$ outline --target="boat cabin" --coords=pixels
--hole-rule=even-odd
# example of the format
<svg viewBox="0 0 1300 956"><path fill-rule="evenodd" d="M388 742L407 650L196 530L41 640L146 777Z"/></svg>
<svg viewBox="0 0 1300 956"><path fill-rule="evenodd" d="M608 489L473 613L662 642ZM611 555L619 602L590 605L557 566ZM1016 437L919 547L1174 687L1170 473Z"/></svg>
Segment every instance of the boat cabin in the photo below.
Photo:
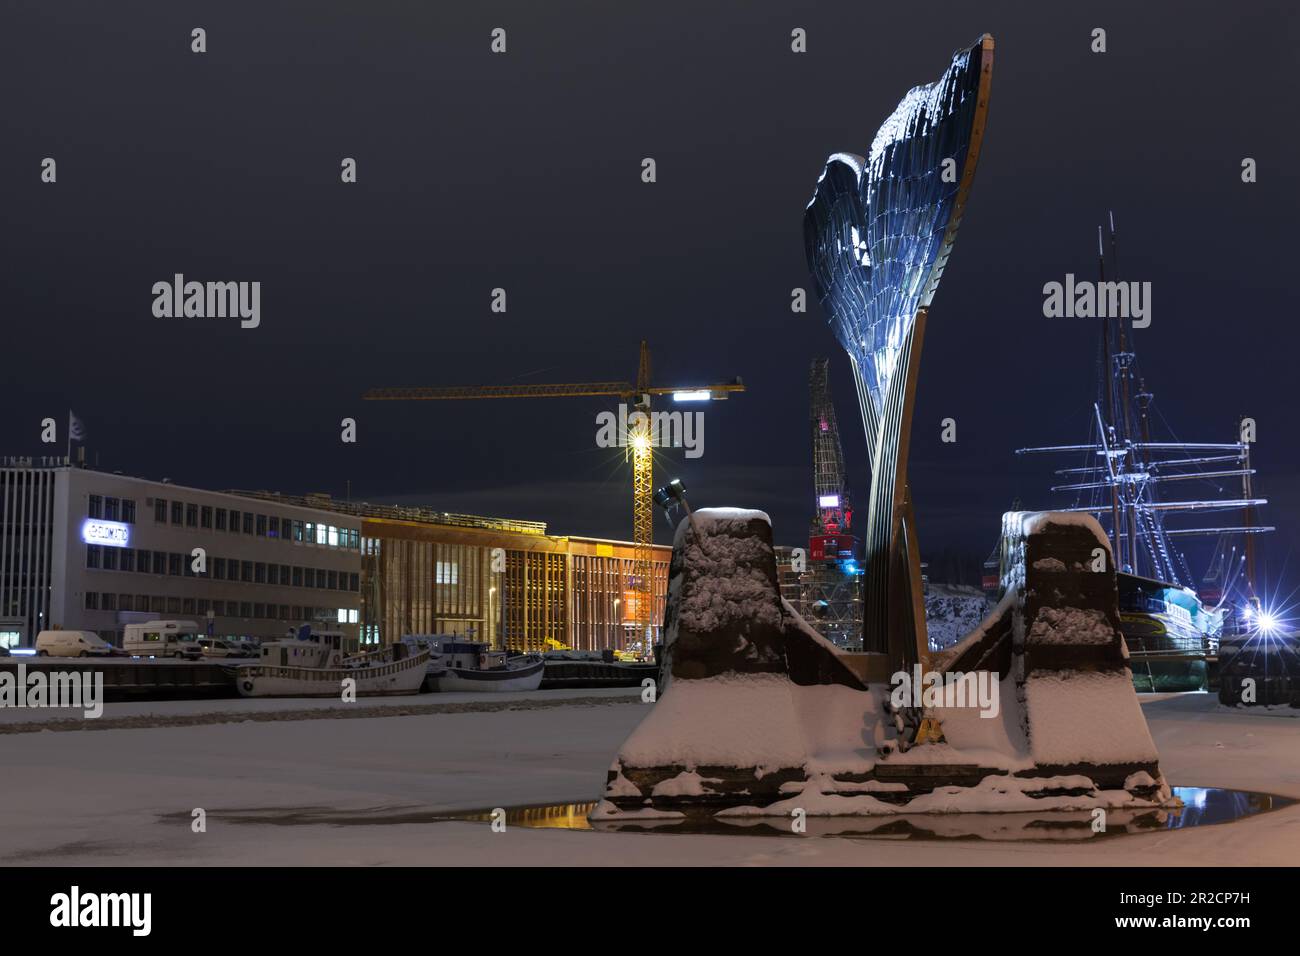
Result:
<svg viewBox="0 0 1300 956"><path fill-rule="evenodd" d="M417 649L429 648L431 665L461 669L488 670L506 667L507 652L491 650L489 643L472 641L458 635L405 635L401 642L412 645Z"/></svg>
<svg viewBox="0 0 1300 956"><path fill-rule="evenodd" d="M345 634L337 631L316 631L305 625L296 634L277 641L263 642L260 649L260 663L271 666L338 667L342 662Z"/></svg>

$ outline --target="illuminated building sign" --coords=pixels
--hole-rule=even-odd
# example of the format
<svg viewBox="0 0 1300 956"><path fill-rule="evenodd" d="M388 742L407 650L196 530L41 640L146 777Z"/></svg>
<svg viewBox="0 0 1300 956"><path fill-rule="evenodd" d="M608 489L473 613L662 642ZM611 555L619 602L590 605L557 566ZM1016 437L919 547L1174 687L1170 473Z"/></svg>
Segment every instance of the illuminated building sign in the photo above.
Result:
<svg viewBox="0 0 1300 956"><path fill-rule="evenodd" d="M89 519L82 525L82 540L88 544L115 547L127 547L130 540L130 525L121 522L93 519Z"/></svg>
<svg viewBox="0 0 1300 956"><path fill-rule="evenodd" d="M851 560L855 558L858 552L858 541L855 535L828 534L826 535L814 535L809 538L809 558L814 561L833 560Z"/></svg>
<svg viewBox="0 0 1300 956"><path fill-rule="evenodd" d="M835 508L839 507L840 501L839 496L835 494L820 496L818 501L819 507L828 508Z"/></svg>

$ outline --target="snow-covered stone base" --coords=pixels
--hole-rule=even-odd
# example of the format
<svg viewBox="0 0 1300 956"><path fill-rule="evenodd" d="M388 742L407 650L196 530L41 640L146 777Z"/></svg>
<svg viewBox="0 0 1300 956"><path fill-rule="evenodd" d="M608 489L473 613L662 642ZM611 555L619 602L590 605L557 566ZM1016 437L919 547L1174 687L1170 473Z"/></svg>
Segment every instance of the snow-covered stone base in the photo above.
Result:
<svg viewBox="0 0 1300 956"><path fill-rule="evenodd" d="M591 819L609 822L657 819L658 815L785 816L798 809L811 816L1149 809L1172 804L1129 674L1117 614L1114 575L1089 571L1097 530L1074 517L1059 523L1034 515L1017 549L1034 562L1017 577L1023 584L935 665L950 671L991 673L999 705L994 713L969 706L932 706L923 711L943 728L941 742L915 742L917 709L893 707L890 685L864 679L872 669L862 656L846 655L820 637L779 595L769 520L760 511L702 510L678 527L670 576L665 645L666 679L658 702L623 745L609 772L606 793Z"/></svg>

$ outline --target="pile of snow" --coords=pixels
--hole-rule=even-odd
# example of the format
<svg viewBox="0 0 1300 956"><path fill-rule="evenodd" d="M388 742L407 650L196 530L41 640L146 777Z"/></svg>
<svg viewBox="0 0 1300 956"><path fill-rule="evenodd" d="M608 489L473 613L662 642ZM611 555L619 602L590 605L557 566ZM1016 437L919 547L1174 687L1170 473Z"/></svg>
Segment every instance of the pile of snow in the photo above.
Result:
<svg viewBox="0 0 1300 956"><path fill-rule="evenodd" d="M697 529L701 535L708 536L720 534L747 533L750 523L757 520L771 526L770 518L767 513L759 510L728 507L701 508L679 522L674 534L674 549L679 548L689 531Z"/></svg>
<svg viewBox="0 0 1300 956"><path fill-rule="evenodd" d="M728 808L718 812L718 817L757 817L788 816L799 809L809 816L884 815L928 813L1003 813L1133 808L1154 808L1168 805L1169 794L1164 789L1152 799L1137 797L1124 790L1100 790L1089 777L1081 775L1050 777L1014 777L1007 775L988 775L975 786L944 786L916 797L904 805L889 803L868 794L846 795L829 791L820 782L810 780L800 793L765 807L743 806ZM1071 791L1058 795L1033 796L1047 791Z"/></svg>
<svg viewBox="0 0 1300 956"><path fill-rule="evenodd" d="M1029 733L1030 753L1037 765L1057 766L1077 764L1155 763L1159 758L1134 688L1130 672L1125 669L1117 671L1059 671L1043 674L1031 673L1025 682L1026 710L1030 717Z"/></svg>
<svg viewBox="0 0 1300 956"><path fill-rule="evenodd" d="M1017 514L1021 522L1021 531L1024 538L1045 532L1051 526L1086 528L1099 546L1103 547L1108 555L1111 553L1110 540L1095 517L1084 513L1055 512L1022 512Z"/></svg>
<svg viewBox="0 0 1300 956"><path fill-rule="evenodd" d="M651 807L647 807L634 810L621 810L615 805L606 800L601 800L588 816L591 821L603 821L610 820L622 823L639 820L651 821L678 820L685 818L685 814L679 811L657 810Z"/></svg>
<svg viewBox="0 0 1300 956"><path fill-rule="evenodd" d="M651 795L659 797L701 796L713 792L713 785L722 783L722 779L703 777L692 769L680 773L675 777L664 780L655 785Z"/></svg>
<svg viewBox="0 0 1300 956"><path fill-rule="evenodd" d="M1027 635L1027 642L1031 645L1108 645L1115 640L1115 630L1104 612L1094 609L1045 607L1040 608Z"/></svg>
<svg viewBox="0 0 1300 956"><path fill-rule="evenodd" d="M912 748L905 754L890 755L895 762L970 763L1011 771L1026 770L1034 766L1024 725L1024 713L1017 699L1017 687L1014 675L1008 673L998 684L998 712L996 717L982 717L978 709L971 707L940 707L934 709L934 714L940 721L946 743Z"/></svg>
<svg viewBox="0 0 1300 956"><path fill-rule="evenodd" d="M880 697L839 685L797 686L780 674L731 674L701 679L674 681L671 692L662 696L622 747L616 768L683 765L687 770L710 766L756 768L757 777L781 769L803 768L810 758L830 773L867 773L875 764L875 747L885 739L879 719Z"/></svg>
<svg viewBox="0 0 1300 956"><path fill-rule="evenodd" d="M706 633L734 626L744 630L755 625L774 628L782 626L778 589L764 569L774 565L771 545L752 532L752 522L758 520L770 524L766 513L739 509L701 509L692 516L697 533L687 534L692 525L692 519L685 519L677 529L675 549L683 558L684 573L677 608L676 627L697 633Z"/></svg>
<svg viewBox="0 0 1300 956"><path fill-rule="evenodd" d="M925 597L926 626L930 649L937 651L953 646L978 627L984 619L989 609L989 602L982 590L968 586L932 584L927 588Z"/></svg>
<svg viewBox="0 0 1300 956"><path fill-rule="evenodd" d="M1003 616L1009 613L1018 600L1018 596L1013 592L1007 592L1001 599L974 628L939 653L934 655L931 662L933 667L940 670L946 669L949 663L957 658L972 646L984 640L990 628L996 624Z"/></svg>

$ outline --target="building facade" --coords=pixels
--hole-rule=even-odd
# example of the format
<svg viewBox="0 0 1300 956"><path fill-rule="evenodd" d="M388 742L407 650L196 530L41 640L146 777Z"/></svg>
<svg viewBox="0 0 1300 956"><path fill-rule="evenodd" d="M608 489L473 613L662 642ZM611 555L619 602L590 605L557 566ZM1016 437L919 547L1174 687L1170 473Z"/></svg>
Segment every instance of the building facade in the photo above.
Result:
<svg viewBox="0 0 1300 956"><path fill-rule="evenodd" d="M119 645L125 625L157 619L192 620L219 636L270 638L306 622L339 630L354 640L360 631L361 522L332 512L68 466L65 459L8 459L0 463L0 641L11 647L30 647L41 629L88 629Z"/></svg>
<svg viewBox="0 0 1300 956"><path fill-rule="evenodd" d="M487 642L494 647L540 652L563 647L584 650L630 650L642 642L634 627L637 593L631 586L636 550L631 542L547 534L545 523L440 512L429 508L335 501L325 496L310 496L294 501L362 521L361 641L364 646L390 643L407 634L456 634ZM661 641L671 547L655 547L652 562L652 641Z"/></svg>
<svg viewBox="0 0 1300 956"><path fill-rule="evenodd" d="M342 631L349 643L374 646L394 642L406 634L468 635L500 648L539 651L564 647L587 650L629 649L642 643L636 629L635 548L631 542L549 535L544 523L437 512L431 509L336 501L327 495L288 496L264 491L209 491L67 465L66 458L0 460L0 646L30 649L41 629L89 630L120 646L125 625L157 619L192 620L216 636L275 638L304 623ZM671 548L657 547L652 564L653 640L660 641Z"/></svg>

